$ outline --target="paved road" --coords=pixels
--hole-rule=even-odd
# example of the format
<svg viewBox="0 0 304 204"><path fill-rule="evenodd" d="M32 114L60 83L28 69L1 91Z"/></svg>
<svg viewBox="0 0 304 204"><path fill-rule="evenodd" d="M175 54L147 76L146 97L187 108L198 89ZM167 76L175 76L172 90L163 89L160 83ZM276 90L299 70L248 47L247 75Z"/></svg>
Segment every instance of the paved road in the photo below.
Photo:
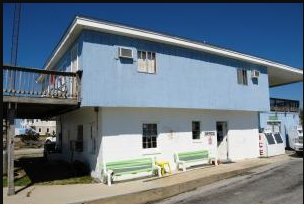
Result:
<svg viewBox="0 0 304 204"><path fill-rule="evenodd" d="M160 202L157 204L234 204L303 204L303 158L290 157L290 160L284 162L279 165L277 164L266 166L250 172L246 175L222 181L206 186L197 189L197 190L179 195Z"/></svg>

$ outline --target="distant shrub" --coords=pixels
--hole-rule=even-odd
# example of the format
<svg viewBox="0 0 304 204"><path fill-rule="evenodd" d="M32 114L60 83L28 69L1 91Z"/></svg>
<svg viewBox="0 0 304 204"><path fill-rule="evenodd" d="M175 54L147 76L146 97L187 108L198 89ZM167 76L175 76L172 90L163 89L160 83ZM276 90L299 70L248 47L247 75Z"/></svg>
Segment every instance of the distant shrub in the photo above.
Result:
<svg viewBox="0 0 304 204"><path fill-rule="evenodd" d="M23 142L33 140L34 141L38 141L39 139L39 134L26 134L19 136L21 137L21 141Z"/></svg>

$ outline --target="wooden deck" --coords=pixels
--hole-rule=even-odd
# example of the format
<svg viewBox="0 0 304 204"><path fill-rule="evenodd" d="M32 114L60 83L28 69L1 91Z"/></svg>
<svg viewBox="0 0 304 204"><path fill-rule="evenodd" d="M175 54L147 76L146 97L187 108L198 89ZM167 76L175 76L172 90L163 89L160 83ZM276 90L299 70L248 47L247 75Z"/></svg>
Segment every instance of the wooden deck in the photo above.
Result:
<svg viewBox="0 0 304 204"><path fill-rule="evenodd" d="M70 72L53 71L29 68L17 67L3 65L3 115L6 119L9 105L10 104L17 108L15 118L40 118L38 119L50 118L63 113L74 110L80 107L80 84L81 72L76 73Z"/></svg>

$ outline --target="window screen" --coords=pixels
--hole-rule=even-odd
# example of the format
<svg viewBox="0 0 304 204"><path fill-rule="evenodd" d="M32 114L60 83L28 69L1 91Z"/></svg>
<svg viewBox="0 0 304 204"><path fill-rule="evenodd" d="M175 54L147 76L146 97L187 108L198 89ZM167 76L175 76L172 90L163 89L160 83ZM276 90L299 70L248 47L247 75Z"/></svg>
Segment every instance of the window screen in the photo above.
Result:
<svg viewBox="0 0 304 204"><path fill-rule="evenodd" d="M274 135L275 139L278 144L283 143L283 141L281 135L279 133L275 133Z"/></svg>
<svg viewBox="0 0 304 204"><path fill-rule="evenodd" d="M275 141L272 134L270 133L265 133L265 135L269 145L275 144Z"/></svg>

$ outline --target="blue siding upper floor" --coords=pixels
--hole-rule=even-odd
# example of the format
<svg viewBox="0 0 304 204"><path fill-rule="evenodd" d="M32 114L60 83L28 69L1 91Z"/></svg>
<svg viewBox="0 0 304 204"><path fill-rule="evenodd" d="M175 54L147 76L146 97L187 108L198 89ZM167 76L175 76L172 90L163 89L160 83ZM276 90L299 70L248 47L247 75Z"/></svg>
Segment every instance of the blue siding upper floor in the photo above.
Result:
<svg viewBox="0 0 304 204"><path fill-rule="evenodd" d="M83 66L82 61L83 63L82 56L83 36L84 35L80 35L75 41L68 49L61 58L55 65L56 66L52 67L52 70L62 71L71 72L71 52L72 48L76 45L78 48L78 67L80 68ZM46 81L48 81L50 76L49 75L44 78L43 82Z"/></svg>
<svg viewBox="0 0 304 204"><path fill-rule="evenodd" d="M79 44L79 69L83 70L81 90L82 97L81 106L136 107L188 108L195 109L243 110L254 111L269 111L269 86L268 81L267 68L265 67L202 52L154 42L92 31L84 30L76 42ZM157 74L153 74L141 73L137 71L137 50L152 51L156 53ZM248 70L260 70L260 76L257 82L251 80L250 74L252 73L248 72L248 86L239 85L237 82L237 68L244 68ZM124 60L118 58L118 46L133 48L134 60ZM69 51L61 61L70 60Z"/></svg>

